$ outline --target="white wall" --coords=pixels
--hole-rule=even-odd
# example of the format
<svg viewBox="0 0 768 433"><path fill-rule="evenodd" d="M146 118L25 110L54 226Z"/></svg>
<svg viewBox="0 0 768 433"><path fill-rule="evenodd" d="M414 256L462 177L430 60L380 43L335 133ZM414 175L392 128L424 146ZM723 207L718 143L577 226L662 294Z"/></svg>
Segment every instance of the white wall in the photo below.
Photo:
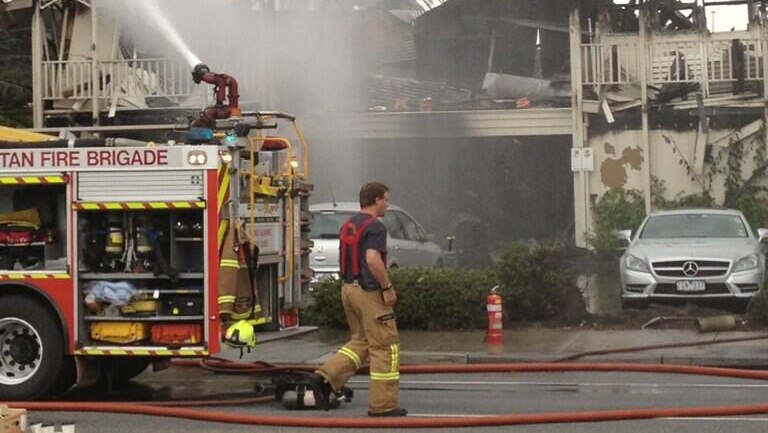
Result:
<svg viewBox="0 0 768 433"><path fill-rule="evenodd" d="M735 130L710 130L705 142L711 145L711 153L717 161L716 168L725 170L725 173L714 173L712 164L705 162L700 166L700 174L695 172L695 149L697 137L697 130L676 131L670 130L650 130L650 168L651 176L663 181L666 187L665 198L669 200L692 194L701 194L708 186L717 203L722 204L724 199L728 152L731 139L739 136ZM592 213L591 204L596 203L608 191L613 188L643 192L643 167L647 159L643 153L641 143L641 132L637 130L607 132L591 135L586 143L594 150L595 160L594 171L589 174L589 182L590 204L586 204L584 197L577 197L576 209L588 206L588 211ZM742 178L746 179L750 177L755 167L755 151L760 146L765 146L761 131L743 139L744 153L742 160ZM585 246L584 233L587 229L577 227L577 244Z"/></svg>

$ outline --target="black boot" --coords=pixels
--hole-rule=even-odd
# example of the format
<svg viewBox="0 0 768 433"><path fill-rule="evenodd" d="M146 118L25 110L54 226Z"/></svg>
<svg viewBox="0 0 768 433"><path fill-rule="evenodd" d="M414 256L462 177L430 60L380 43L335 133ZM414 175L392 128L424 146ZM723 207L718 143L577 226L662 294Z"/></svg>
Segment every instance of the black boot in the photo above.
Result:
<svg viewBox="0 0 768 433"><path fill-rule="evenodd" d="M372 417L399 417L406 416L409 412L404 408L400 407L389 411L383 412L368 412L368 415Z"/></svg>
<svg viewBox="0 0 768 433"><path fill-rule="evenodd" d="M315 400L318 407L328 412L331 409L330 398L332 391L330 386L322 375L313 372L310 382L310 386L314 394Z"/></svg>

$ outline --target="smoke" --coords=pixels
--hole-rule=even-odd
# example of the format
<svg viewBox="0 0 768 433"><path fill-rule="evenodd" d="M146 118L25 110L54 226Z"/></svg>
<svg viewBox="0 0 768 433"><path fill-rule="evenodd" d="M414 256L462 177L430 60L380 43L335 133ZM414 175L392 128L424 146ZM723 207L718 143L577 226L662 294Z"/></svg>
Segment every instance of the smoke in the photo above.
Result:
<svg viewBox="0 0 768 433"><path fill-rule="evenodd" d="M142 8L133 0L93 0L98 12L113 16L121 25L124 57L178 57L193 65L195 55L214 72L235 76L239 84L241 106L246 110L277 110L297 114L300 120L322 121L353 130L363 125L348 125L339 120L346 113L364 113L367 108L367 80L377 65L387 64L386 59L375 58L388 27L373 28L392 17L370 16L363 20L366 6L384 3L379 0L142 0ZM572 176L567 169L570 139L547 139L522 145L509 138L447 137L420 138L418 133L407 139L355 139L344 133L319 140L306 130L310 146L311 180L315 187L311 201L355 201L362 183L377 179L391 187L394 202L406 208L434 235L457 235L457 249L467 256L466 264L487 264L489 252L497 249L500 243L517 238L553 236L572 220ZM454 40L450 36L451 21L437 21L423 30L433 33L431 46L445 49L420 53L419 62L434 80L484 69L488 52L478 44L458 49L464 37L464 21L457 21ZM509 39L509 53L521 42L516 39ZM202 85L199 89L210 92L210 86Z"/></svg>
<svg viewBox="0 0 768 433"><path fill-rule="evenodd" d="M136 8L136 2L120 0L95 0L98 13L114 17L119 22L124 56L184 58L191 65L204 62L213 72L226 73L238 80L241 106L244 110L275 110L298 114L300 119L332 117L341 112L364 112L367 98L365 83L371 61L366 59L364 43L365 36L358 17L363 11L359 5L371 4L371 0L142 0ZM319 141L313 138L309 130L308 135L312 165L312 181L315 185L314 201L329 199L332 193L340 200L356 199L359 186L369 179L364 171L367 147L361 143L342 143L332 137ZM209 86L202 84L197 90L212 94ZM289 131L277 131L294 140Z"/></svg>
<svg viewBox="0 0 768 433"><path fill-rule="evenodd" d="M343 0L323 1L231 0L143 0L136 2L117 0L99 0L95 3L100 12L113 16L122 26L123 46L130 56L135 48L140 57L177 57L185 59L190 65L205 63L214 72L225 73L238 79L242 106L247 109L280 110L299 114L320 113L332 109L338 111L362 111L365 92L361 77L367 77L366 62L355 56L359 51L353 17L358 11L351 2Z"/></svg>

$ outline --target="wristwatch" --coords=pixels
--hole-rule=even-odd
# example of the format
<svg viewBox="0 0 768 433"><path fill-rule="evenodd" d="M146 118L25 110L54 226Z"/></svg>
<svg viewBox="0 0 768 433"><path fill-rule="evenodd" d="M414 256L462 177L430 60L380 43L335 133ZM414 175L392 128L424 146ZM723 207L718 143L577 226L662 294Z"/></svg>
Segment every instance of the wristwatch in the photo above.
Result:
<svg viewBox="0 0 768 433"><path fill-rule="evenodd" d="M390 282L387 287L382 290L392 290L394 288L392 284Z"/></svg>

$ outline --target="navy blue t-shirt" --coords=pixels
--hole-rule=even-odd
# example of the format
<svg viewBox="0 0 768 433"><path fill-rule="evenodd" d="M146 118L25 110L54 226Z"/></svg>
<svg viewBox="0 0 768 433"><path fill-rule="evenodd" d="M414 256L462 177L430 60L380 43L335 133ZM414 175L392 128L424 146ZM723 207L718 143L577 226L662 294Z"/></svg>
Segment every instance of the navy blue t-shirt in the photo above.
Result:
<svg viewBox="0 0 768 433"><path fill-rule="evenodd" d="M379 284L373 276L367 264L365 253L368 249L374 249L385 255L387 248L387 233L386 228L380 220L376 219L374 222L370 223L360 237L357 254L359 259L360 273L359 283L365 290L376 290L381 288ZM346 260L346 274L341 276L343 281L350 281L354 280L351 255L347 255ZM361 227L366 220L372 217L368 214L361 212L350 218L356 227Z"/></svg>

